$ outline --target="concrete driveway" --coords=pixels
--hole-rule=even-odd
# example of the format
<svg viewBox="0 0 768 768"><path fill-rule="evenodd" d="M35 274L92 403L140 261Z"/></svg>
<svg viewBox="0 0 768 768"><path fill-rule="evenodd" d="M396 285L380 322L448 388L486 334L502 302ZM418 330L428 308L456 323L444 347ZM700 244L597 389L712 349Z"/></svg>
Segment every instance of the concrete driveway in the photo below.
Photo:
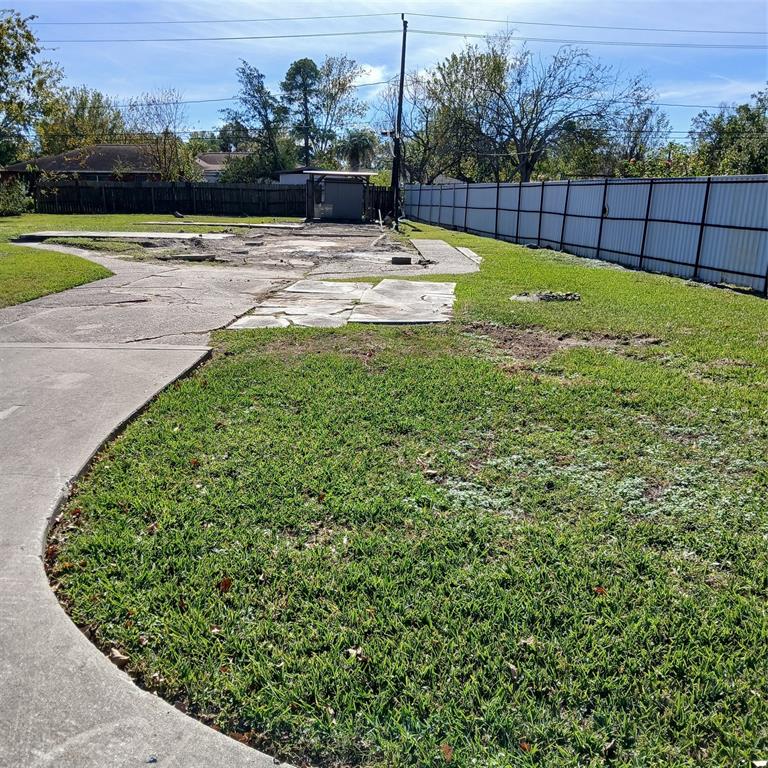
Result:
<svg viewBox="0 0 768 768"><path fill-rule="evenodd" d="M48 585L41 558L48 520L95 449L152 396L205 357L209 331L229 324L255 304L258 297L283 282L273 271L268 278L252 270L231 270L208 267L170 267L88 256L115 272L114 277L0 311L0 768L104 768L156 764L175 767L274 766L272 759L200 724L149 693L140 690L84 637L68 618Z"/></svg>

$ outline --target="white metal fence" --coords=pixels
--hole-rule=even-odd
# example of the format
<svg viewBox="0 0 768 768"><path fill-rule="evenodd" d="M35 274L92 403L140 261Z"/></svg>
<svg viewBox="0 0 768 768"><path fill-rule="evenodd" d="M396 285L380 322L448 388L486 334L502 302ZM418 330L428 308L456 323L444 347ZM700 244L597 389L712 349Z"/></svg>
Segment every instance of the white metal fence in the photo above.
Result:
<svg viewBox="0 0 768 768"><path fill-rule="evenodd" d="M628 267L716 283L730 283L768 294L768 175L684 178L571 180L545 182L429 185L406 184L405 214L412 219L500 239L558 249L578 255L620 263Z"/></svg>

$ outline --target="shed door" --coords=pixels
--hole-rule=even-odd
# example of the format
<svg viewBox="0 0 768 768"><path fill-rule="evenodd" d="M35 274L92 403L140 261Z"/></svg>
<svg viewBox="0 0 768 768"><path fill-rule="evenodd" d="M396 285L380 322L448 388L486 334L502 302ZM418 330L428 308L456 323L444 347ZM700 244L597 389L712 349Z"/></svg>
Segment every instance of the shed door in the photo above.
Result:
<svg viewBox="0 0 768 768"><path fill-rule="evenodd" d="M327 180L324 183L324 203L322 211L322 218L361 221L363 214L363 185L358 182L351 183Z"/></svg>

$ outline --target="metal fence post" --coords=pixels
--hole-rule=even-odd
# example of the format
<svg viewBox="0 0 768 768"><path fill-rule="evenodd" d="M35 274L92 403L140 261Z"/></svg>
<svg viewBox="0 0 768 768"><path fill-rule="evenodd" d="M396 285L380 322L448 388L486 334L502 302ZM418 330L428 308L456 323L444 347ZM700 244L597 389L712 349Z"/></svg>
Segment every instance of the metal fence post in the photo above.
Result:
<svg viewBox="0 0 768 768"><path fill-rule="evenodd" d="M464 232L467 232L467 217L468 205L469 191L470 187L469 182L466 182L465 193L464 219L463 228Z"/></svg>
<svg viewBox="0 0 768 768"><path fill-rule="evenodd" d="M694 267L693 277L696 279L699 273L701 253L706 222L711 185L712 181L712 177L708 175L706 184L699 232Z"/></svg>
<svg viewBox="0 0 768 768"><path fill-rule="evenodd" d="M603 225L605 219L608 182L607 176L604 180L604 184L601 208L597 245L595 258L598 259L600 258L601 243L602 239Z"/></svg>
<svg viewBox="0 0 768 768"><path fill-rule="evenodd" d="M518 244L520 241L519 225L520 221L520 211L522 199L522 179L519 183L518 190L517 210L516 215L516 225L515 240Z"/></svg>
<svg viewBox="0 0 768 768"><path fill-rule="evenodd" d="M642 270L645 254L645 250L649 220L652 203L652 198L654 186L654 180L652 177L649 182L648 190L648 194L645 211L643 230L639 258L638 268Z"/></svg>
<svg viewBox="0 0 768 768"><path fill-rule="evenodd" d="M571 181L569 178L566 185L566 190L561 227L559 250L562 251L564 246L564 235L566 223L568 208L569 197Z"/></svg>
<svg viewBox="0 0 768 768"><path fill-rule="evenodd" d="M442 210L443 186L441 183L439 186L439 202L438 211L437 224L441 226Z"/></svg>
<svg viewBox="0 0 768 768"><path fill-rule="evenodd" d="M422 186L423 186L422 182L419 182L419 192L417 205L417 209L416 220L420 222L420 212L422 192Z"/></svg>
<svg viewBox="0 0 768 768"><path fill-rule="evenodd" d="M537 247L539 247L541 242L541 232L543 213L543 207L545 187L545 183L542 179L541 186L540 200L539 211L538 226L537 231Z"/></svg>
<svg viewBox="0 0 768 768"><path fill-rule="evenodd" d="M498 227L499 213L500 191L500 180L497 179L496 186L495 214L494 235L494 239L498 239Z"/></svg>

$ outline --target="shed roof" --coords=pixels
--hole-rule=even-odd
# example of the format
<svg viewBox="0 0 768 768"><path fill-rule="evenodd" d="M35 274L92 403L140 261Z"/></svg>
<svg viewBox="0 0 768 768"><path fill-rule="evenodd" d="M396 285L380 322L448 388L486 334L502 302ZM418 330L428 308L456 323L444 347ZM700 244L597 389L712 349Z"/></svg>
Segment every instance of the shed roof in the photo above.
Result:
<svg viewBox="0 0 768 768"><path fill-rule="evenodd" d="M377 175L378 171L367 170L363 171L312 169L310 170L304 170L303 173L309 175L318 175L343 178L345 177L354 178L366 178Z"/></svg>

